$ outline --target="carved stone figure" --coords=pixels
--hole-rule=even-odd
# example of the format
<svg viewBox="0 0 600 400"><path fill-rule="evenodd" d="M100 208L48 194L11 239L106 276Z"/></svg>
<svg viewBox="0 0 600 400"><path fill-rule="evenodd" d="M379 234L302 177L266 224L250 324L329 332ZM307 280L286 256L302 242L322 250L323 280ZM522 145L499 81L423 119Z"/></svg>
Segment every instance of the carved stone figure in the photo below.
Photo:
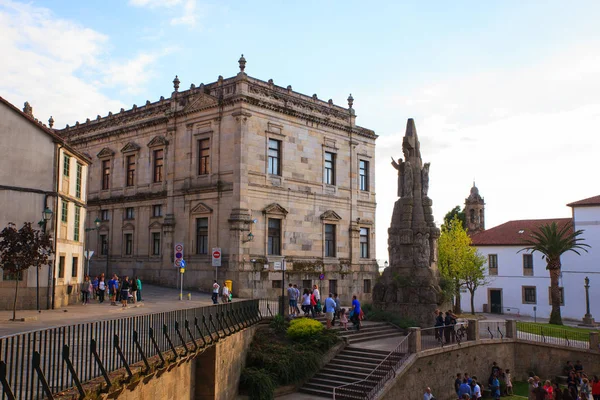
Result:
<svg viewBox="0 0 600 400"><path fill-rule="evenodd" d="M404 162L404 163L403 196L401 197L411 198L413 195L413 173L411 164L408 160Z"/></svg>
<svg viewBox="0 0 600 400"><path fill-rule="evenodd" d="M425 163L421 172L422 188L422 196L425 197L427 196L429 187L429 173L430 163Z"/></svg>
<svg viewBox="0 0 600 400"><path fill-rule="evenodd" d="M398 171L397 190L397 196L399 197L403 197L404 173L404 169L405 167L402 158L399 158L397 163L392 156L392 166Z"/></svg>

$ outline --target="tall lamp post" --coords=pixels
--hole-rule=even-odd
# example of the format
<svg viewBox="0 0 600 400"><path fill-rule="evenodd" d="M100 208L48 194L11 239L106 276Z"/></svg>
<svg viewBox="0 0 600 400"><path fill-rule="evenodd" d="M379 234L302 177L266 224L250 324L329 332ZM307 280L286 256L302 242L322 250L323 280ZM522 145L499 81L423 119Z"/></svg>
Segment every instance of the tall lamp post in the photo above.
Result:
<svg viewBox="0 0 600 400"><path fill-rule="evenodd" d="M42 220L38 224L42 229L42 233L45 234L48 221L50 221L54 212L47 207L46 206L42 213ZM36 265L36 305L38 312L41 312L40 308L39 293L40 286L39 281L39 265Z"/></svg>
<svg viewBox="0 0 600 400"><path fill-rule="evenodd" d="M87 267L87 271L86 275L89 276L90 268L90 260L93 253L91 254L90 255L89 244L89 232L91 231L98 230L100 226L101 222L99 218L96 218L94 222L94 227L90 228L85 228L86 236L86 249Z"/></svg>
<svg viewBox="0 0 600 400"><path fill-rule="evenodd" d="M586 309L586 313L583 319L583 326L596 326L594 319L591 314L590 310L589 293L589 286L590 288L589 281L590 283L589 277L586 277L584 281L585 282L584 289L585 287Z"/></svg>

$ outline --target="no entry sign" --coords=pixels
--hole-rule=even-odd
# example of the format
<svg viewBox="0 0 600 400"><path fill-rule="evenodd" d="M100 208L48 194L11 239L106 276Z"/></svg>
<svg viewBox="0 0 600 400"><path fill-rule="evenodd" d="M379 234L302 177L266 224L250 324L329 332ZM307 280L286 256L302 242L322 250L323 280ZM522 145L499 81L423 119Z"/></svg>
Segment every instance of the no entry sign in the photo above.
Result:
<svg viewBox="0 0 600 400"><path fill-rule="evenodd" d="M212 251L212 266L215 267L220 267L221 265L221 260L222 256L221 252L221 248L213 248Z"/></svg>

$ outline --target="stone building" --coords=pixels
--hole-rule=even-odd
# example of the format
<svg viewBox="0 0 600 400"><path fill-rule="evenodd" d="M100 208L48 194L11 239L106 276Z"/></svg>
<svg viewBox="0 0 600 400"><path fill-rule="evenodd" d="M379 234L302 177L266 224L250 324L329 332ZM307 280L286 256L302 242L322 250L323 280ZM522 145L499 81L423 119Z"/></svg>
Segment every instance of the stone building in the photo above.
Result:
<svg viewBox="0 0 600 400"><path fill-rule="evenodd" d="M485 230L485 205L484 198L479 194L479 190L476 186L474 182L469 195L465 200L465 215L467 228L469 233L477 233Z"/></svg>
<svg viewBox="0 0 600 400"><path fill-rule="evenodd" d="M296 283L301 287L321 283L323 292L336 291L347 299L353 292L369 299L373 281L377 276L375 248L375 133L356 125L352 96L348 98L348 108L295 92L291 86L283 87L250 77L244 72L246 61L242 56L239 61L240 72L235 76L180 91L178 77L173 81L174 90L169 97L125 110L66 128L60 132L76 148L93 157L89 182L89 204L91 215L103 221L91 241L100 255L92 263L92 272L137 275L147 282L176 286L179 280L179 269L174 266L174 245L182 244L185 263L184 287L209 290L217 273L219 282L232 279L234 295L242 297L272 297L282 292L282 268L286 270L285 283ZM216 268L211 265L213 248L221 248L223 266Z"/></svg>
<svg viewBox="0 0 600 400"><path fill-rule="evenodd" d="M21 275L17 308L22 309L44 309L64 306L77 301L79 294L79 288L84 276L84 226L86 217L87 171L90 160L74 149L52 130L53 120L50 116L49 128L34 118L31 106L26 102L22 112L0 96L0 205L0 230L12 222L20 229L25 222L30 222L35 229L44 228L53 239L54 253L51 266L32 267ZM12 309L16 276L3 272L0 281L0 309Z"/></svg>

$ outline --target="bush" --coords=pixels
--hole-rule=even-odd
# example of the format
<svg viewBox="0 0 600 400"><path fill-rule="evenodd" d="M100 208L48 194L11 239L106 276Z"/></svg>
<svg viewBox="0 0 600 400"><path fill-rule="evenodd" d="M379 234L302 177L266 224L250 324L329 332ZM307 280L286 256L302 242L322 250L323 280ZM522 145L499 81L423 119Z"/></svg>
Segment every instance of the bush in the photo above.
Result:
<svg viewBox="0 0 600 400"><path fill-rule="evenodd" d="M261 370L254 368L244 368L241 374L240 381L240 386L249 396L250 400L271 400L275 397L273 395L275 388L271 375L263 370Z"/></svg>
<svg viewBox="0 0 600 400"><path fill-rule="evenodd" d="M270 326L275 332L280 333L284 333L286 330L288 326L283 316L278 314L273 319L270 324Z"/></svg>
<svg viewBox="0 0 600 400"><path fill-rule="evenodd" d="M403 329L418 326L416 322L409 318L404 317L397 313L386 311L378 310L374 308L372 304L363 304L361 307L365 315L366 319L373 321L389 322Z"/></svg>
<svg viewBox="0 0 600 400"><path fill-rule="evenodd" d="M307 340L312 338L322 332L324 328L321 322L312 319L304 318L300 318L292 321L287 331L287 335L290 339L297 340Z"/></svg>

